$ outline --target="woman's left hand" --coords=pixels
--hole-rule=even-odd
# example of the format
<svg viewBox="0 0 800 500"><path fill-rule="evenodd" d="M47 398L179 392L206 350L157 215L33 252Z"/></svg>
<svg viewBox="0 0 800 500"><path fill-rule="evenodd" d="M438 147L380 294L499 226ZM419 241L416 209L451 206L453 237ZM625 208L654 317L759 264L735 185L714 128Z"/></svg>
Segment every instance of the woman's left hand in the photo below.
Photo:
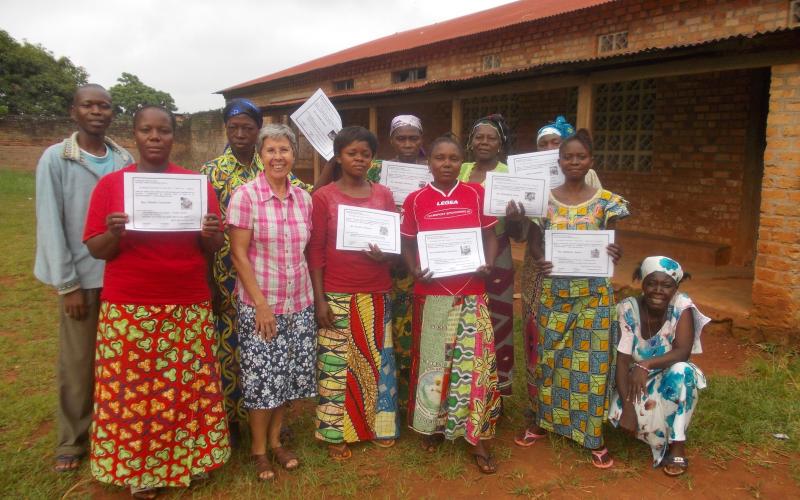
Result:
<svg viewBox="0 0 800 500"><path fill-rule="evenodd" d="M376 262L381 262L385 261L387 257L382 251L376 244L369 243L369 250L364 250L365 255L366 255L371 259Z"/></svg>
<svg viewBox="0 0 800 500"><path fill-rule="evenodd" d="M525 210L524 205L520 202L515 202L514 200L510 200L506 208L506 219L511 221L515 221L517 222L523 220L525 217Z"/></svg>
<svg viewBox="0 0 800 500"><path fill-rule="evenodd" d="M613 263L616 265L622 257L623 255L622 247L614 243L611 243L606 247L608 255L612 258Z"/></svg>
<svg viewBox="0 0 800 500"><path fill-rule="evenodd" d="M216 234L221 232L220 225L220 219L216 214L210 213L204 216L202 225L201 236L205 238L211 238Z"/></svg>
<svg viewBox="0 0 800 500"><path fill-rule="evenodd" d="M490 266L486 265L482 265L476 270L476 274L477 274L485 278L487 278L491 275L493 268Z"/></svg>

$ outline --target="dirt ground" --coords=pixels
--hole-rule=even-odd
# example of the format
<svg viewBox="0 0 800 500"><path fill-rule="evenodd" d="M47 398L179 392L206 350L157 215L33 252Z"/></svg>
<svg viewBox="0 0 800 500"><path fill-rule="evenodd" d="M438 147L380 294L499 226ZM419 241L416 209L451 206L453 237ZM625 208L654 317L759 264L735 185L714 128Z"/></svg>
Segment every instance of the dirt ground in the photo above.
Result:
<svg viewBox="0 0 800 500"><path fill-rule="evenodd" d="M777 452L767 453L750 452L713 459L702 455L689 445L690 472L679 479L669 478L660 470L650 467L648 448L642 442L640 450L627 456L616 455L614 468L600 471L591 465L587 454L562 442L545 440L525 449L513 445L513 423L503 418L498 427L498 436L491 446L496 450L506 450L499 459L499 473L490 477L480 474L469 460L456 478L446 479L420 470L419 480L400 485L379 456L384 451L372 446L358 446L347 466L357 468L359 476L373 477L379 488L367 494L381 498L613 498L618 499L651 498L800 498L800 488L793 478L799 457ZM712 324L704 333L704 353L693 359L708 375L740 373L746 358L759 355L756 348L748 347L733 339L725 326ZM129 499L128 493L118 489L109 490L82 475L66 498ZM310 403L292 407L292 413L314 411ZM330 492L307 491L310 496L330 498ZM279 474L278 483L292 481L291 475ZM167 498L194 496L174 491ZM406 432L401 439L419 439Z"/></svg>

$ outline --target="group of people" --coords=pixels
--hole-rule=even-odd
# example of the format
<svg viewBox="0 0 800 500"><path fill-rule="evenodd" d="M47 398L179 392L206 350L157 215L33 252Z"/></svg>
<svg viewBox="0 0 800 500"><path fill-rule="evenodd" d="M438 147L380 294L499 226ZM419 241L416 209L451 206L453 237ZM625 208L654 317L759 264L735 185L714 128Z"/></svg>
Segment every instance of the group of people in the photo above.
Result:
<svg viewBox="0 0 800 500"><path fill-rule="evenodd" d="M557 149L565 182L551 191L546 217L528 218L521 204L509 203L504 218L482 213L486 172L504 172L510 131L500 114L481 118L471 128L465 149L453 135L434 139L423 154L423 124L413 115L400 115L391 122L389 141L396 154L392 161L427 164L433 180L396 206L391 190L379 183L378 139L367 128L347 126L333 140L334 155L312 187L291 173L298 154L297 136L286 124L264 124L261 110L247 99L233 99L223 111L228 143L222 155L200 167L208 179L208 211L198 232L153 232L126 230L122 181L126 172L193 174L170 161L176 119L159 106L142 106L134 115L133 130L139 161L104 135L112 119L112 100L104 88L92 84L78 88L70 111L79 131L45 152L37 168L37 278L55 287L60 297L59 438L55 469L75 470L88 450L93 476L101 482L129 487L136 498L154 498L159 488L187 486L227 461L244 425L249 427L251 459L258 479L274 480L276 464L289 471L302 465L288 445L284 415L290 402L317 396L314 436L326 445L331 460L348 460L353 443L368 441L387 449L401 436L401 414L427 450L434 451L446 440L465 439L480 473L494 474L498 467L488 447L511 387L513 369L514 277L511 240L527 242L521 277L530 422L515 435L515 444L526 448L553 432L587 447L595 467L610 468L614 461L603 441L602 423L607 420L647 442L668 476L686 471L686 430L705 378L688 357L700 349L700 332L708 320L678 288L687 273L669 257L648 257L636 270L644 293L616 304L610 279L552 276L542 245L545 229L610 229L630 214L625 199L602 188L593 167L592 142L587 130L574 130L561 116L538 131L538 149ZM415 238L420 231L481 228L486 264L470 274L441 277L421 267ZM340 204L401 213L402 255L389 255L374 245L358 253L335 248ZM622 256L622 248L612 244L606 250L615 263Z"/></svg>

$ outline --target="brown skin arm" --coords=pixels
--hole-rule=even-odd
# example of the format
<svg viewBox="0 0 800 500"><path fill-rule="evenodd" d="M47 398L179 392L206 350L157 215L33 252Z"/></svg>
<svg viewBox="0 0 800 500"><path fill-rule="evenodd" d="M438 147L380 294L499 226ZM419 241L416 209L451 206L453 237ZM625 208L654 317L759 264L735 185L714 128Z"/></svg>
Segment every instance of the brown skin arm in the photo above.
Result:
<svg viewBox="0 0 800 500"><path fill-rule="evenodd" d="M527 240L528 248L534 262L534 268L537 273L541 273L546 276L550 274L552 270L552 263L545 260L543 245L544 234L541 228L538 224L530 223L530 225Z"/></svg>
<svg viewBox="0 0 800 500"><path fill-rule="evenodd" d="M267 302L258 284L252 264L247 254L252 237L253 231L249 229L230 227L229 231L231 243L231 251L232 261L236 270L238 278L253 303L256 310L256 331L264 340L269 341L276 335L276 320L272 309Z"/></svg>
<svg viewBox="0 0 800 500"><path fill-rule="evenodd" d="M326 185L334 181L333 175L335 167L337 163L335 156L333 158L325 163L322 168L319 176L317 180L314 184L314 190Z"/></svg>
<svg viewBox="0 0 800 500"><path fill-rule="evenodd" d="M314 295L315 311L317 321L320 328L329 329L333 329L334 317L324 293L324 287L323 283L324 269L311 269L311 278Z"/></svg>
<svg viewBox="0 0 800 500"><path fill-rule="evenodd" d="M627 397L630 388L629 379L630 372L629 368L633 361L631 355L618 352L617 363L615 377L618 393L621 397L623 406L622 415L620 419L620 426L625 430L631 432L635 432L637 423L635 408L632 400ZM644 372L641 369L635 369Z"/></svg>
<svg viewBox="0 0 800 500"><path fill-rule="evenodd" d="M106 217L106 224L107 228L106 232L95 236L85 241L85 243L90 253L94 258L102 260L111 260L119 253L119 241L125 233L125 225L128 220L128 215L121 212L111 212Z"/></svg>
<svg viewBox="0 0 800 500"><path fill-rule="evenodd" d="M528 220L525 216L525 209L522 203L517 203L512 200L510 200L506 208L505 230L507 235L511 238L517 241L521 241L522 231Z"/></svg>

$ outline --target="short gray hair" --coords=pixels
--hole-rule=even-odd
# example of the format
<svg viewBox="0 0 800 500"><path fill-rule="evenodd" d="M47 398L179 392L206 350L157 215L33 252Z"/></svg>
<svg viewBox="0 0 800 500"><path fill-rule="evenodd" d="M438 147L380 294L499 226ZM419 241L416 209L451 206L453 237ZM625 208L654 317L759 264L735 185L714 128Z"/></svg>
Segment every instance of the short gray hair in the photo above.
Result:
<svg viewBox="0 0 800 500"><path fill-rule="evenodd" d="M263 144L266 139L277 139L284 138L288 140L293 150L294 157L297 158L298 154L298 145L296 136L293 130L288 126L284 124L266 124L260 129L256 144L256 150L260 156L261 151Z"/></svg>

